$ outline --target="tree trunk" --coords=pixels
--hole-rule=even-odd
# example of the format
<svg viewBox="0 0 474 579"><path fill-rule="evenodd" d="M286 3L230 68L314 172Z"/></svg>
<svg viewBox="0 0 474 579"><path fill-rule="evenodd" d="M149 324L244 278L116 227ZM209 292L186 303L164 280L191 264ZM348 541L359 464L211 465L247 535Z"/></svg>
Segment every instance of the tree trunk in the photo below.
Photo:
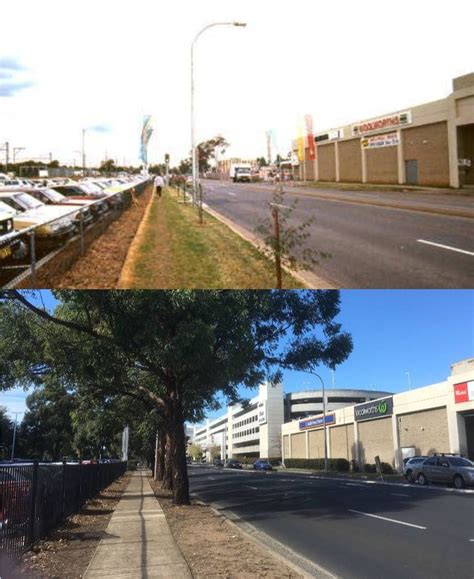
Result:
<svg viewBox="0 0 474 579"><path fill-rule="evenodd" d="M165 473L165 466L166 444L166 434L164 429L160 428L158 431L158 452L157 461L156 476L156 480L163 481Z"/></svg>
<svg viewBox="0 0 474 579"><path fill-rule="evenodd" d="M182 404L181 399L178 398L173 401L173 421L171 425L173 442L172 454L173 468L173 504L184 505L190 504L189 487L186 459L186 444L184 428L184 421Z"/></svg>
<svg viewBox="0 0 474 579"><path fill-rule="evenodd" d="M172 435L169 430L166 430L166 441L164 462L164 466L162 482L162 488L168 490L173 490L173 445L174 447Z"/></svg>

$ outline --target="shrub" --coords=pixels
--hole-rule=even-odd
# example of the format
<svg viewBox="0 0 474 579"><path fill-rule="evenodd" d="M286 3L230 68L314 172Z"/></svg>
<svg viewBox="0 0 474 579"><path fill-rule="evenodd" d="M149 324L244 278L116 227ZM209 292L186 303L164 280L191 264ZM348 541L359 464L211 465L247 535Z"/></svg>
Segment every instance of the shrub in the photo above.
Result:
<svg viewBox="0 0 474 579"><path fill-rule="evenodd" d="M289 468L304 468L318 470L324 470L324 458L308 459L296 458L298 459L285 459L285 466ZM345 472L349 471L350 467L349 461L343 458L328 458L328 470L335 472Z"/></svg>
<svg viewBox="0 0 474 579"><path fill-rule="evenodd" d="M394 469L392 467L389 463L382 462L381 465L381 469L383 474L392 474L394 473Z"/></svg>
<svg viewBox="0 0 474 579"><path fill-rule="evenodd" d="M374 464L370 464L366 463L364 466L364 471L368 473L375 473L376 471L376 465Z"/></svg>

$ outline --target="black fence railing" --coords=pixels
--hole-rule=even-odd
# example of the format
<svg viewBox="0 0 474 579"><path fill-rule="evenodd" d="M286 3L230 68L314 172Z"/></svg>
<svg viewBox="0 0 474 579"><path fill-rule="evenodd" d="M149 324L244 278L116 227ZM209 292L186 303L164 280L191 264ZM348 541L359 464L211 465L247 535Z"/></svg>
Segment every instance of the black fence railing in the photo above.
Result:
<svg viewBox="0 0 474 579"><path fill-rule="evenodd" d="M79 464L67 463L45 464L35 462L27 464L0 465L0 577L4 577L4 567L9 559L16 557L33 545L39 538L55 527L68 516L80 510L86 500L94 497L126 471L128 463L120 462L89 464Z"/></svg>

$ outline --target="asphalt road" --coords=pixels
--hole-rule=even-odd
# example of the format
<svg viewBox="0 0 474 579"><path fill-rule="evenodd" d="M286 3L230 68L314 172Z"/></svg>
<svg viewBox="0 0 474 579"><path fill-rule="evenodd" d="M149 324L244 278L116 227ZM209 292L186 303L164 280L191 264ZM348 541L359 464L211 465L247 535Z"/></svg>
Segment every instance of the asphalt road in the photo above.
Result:
<svg viewBox="0 0 474 579"><path fill-rule="evenodd" d="M348 479L330 480L293 473L275 472L270 473L238 471L198 465L189 467L191 492L225 512L234 513L246 522L338 577L354 579L399 579L403 577L422 579L445 579L452 577L458 579L472 579L474 568L474 495L455 491L450 492L443 487L429 487L371 484Z"/></svg>
<svg viewBox="0 0 474 579"><path fill-rule="evenodd" d="M286 204L297 198L298 204L292 215L293 223L301 223L311 217L315 218L307 242L308 246L332 255L323 260L312 271L334 287L355 288L469 288L474 287L474 220L466 217L446 216L409 209L376 206L369 203L409 204L415 208L432 207L434 211L465 211L471 213L473 208L472 197L414 193L315 191L310 195L303 189L287 187ZM269 204L272 194L272 187L258 184L237 184L207 180L203 182L205 202L213 209L253 233L259 222L270 217ZM337 196L350 197L359 203L337 200Z"/></svg>

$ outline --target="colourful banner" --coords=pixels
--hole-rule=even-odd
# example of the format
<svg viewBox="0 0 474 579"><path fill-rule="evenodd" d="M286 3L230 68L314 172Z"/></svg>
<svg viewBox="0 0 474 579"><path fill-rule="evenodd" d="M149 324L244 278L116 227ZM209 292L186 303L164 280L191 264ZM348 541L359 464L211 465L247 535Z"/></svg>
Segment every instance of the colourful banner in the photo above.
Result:
<svg viewBox="0 0 474 579"><path fill-rule="evenodd" d="M305 158L305 140L303 124L300 124L298 128L297 150L298 158L300 162L304 162Z"/></svg>
<svg viewBox="0 0 474 579"><path fill-rule="evenodd" d="M152 121L151 115L145 115L143 121L143 125L141 133L141 143L140 158L146 166L147 162L148 164L147 157L147 149L149 141L153 132Z"/></svg>
<svg viewBox="0 0 474 579"><path fill-rule="evenodd" d="M309 160L316 160L316 149L313 131L313 120L311 115L305 115L306 130L309 153Z"/></svg>

